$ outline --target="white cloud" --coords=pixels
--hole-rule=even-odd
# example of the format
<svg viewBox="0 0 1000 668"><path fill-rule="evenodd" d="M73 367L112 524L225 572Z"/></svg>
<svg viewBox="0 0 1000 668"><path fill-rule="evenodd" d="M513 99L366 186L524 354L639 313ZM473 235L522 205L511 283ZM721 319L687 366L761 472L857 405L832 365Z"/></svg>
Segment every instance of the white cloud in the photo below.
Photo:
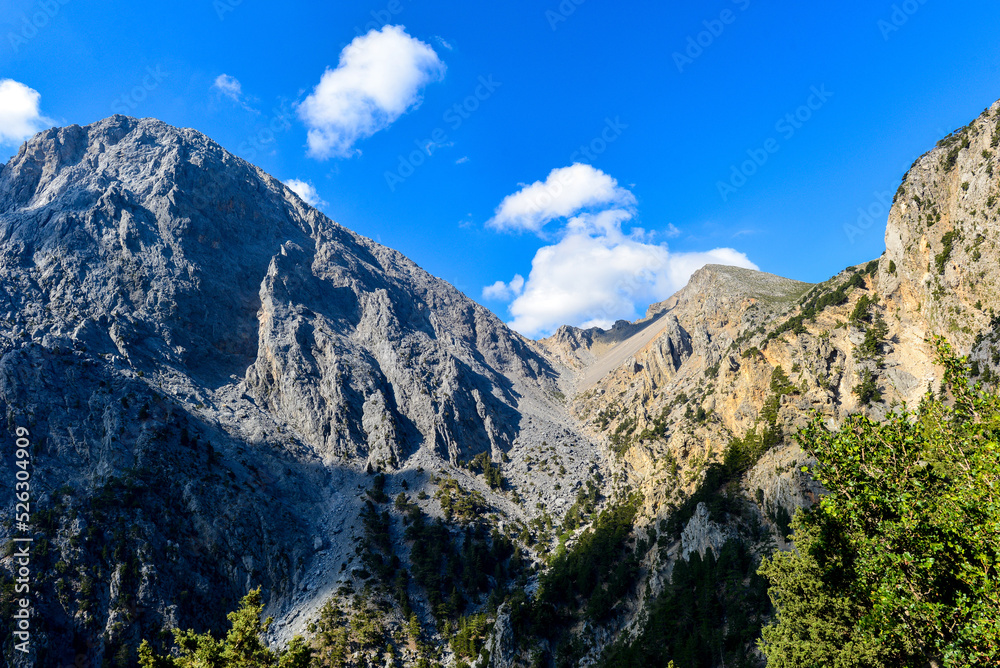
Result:
<svg viewBox="0 0 1000 668"><path fill-rule="evenodd" d="M488 222L488 226L501 230L510 230L539 232L547 223L558 218L569 217L587 208L612 206L629 208L635 205L635 198L629 191L618 186L617 181L603 172L589 165L576 163L571 166L553 170L544 182L538 181L505 198L496 210L494 218Z"/></svg>
<svg viewBox="0 0 1000 668"><path fill-rule="evenodd" d="M463 156L455 161L455 164L464 164L470 161L468 156Z"/></svg>
<svg viewBox="0 0 1000 668"><path fill-rule="evenodd" d="M758 269L744 254L729 248L719 248L704 252L671 252L667 246L644 243L642 232L625 234L620 225L631 217L629 213L619 209L576 217L568 223L565 235L558 243L540 248L533 259L531 273L509 307L513 319L509 324L513 329L531 337L548 335L561 325L568 324L584 327L609 327L618 319L635 319L649 304L664 300L684 286L695 271L707 264L724 264ZM504 284L499 282L483 290L500 296Z"/></svg>
<svg viewBox="0 0 1000 668"><path fill-rule="evenodd" d="M316 189L311 183L297 179L289 179L283 183L304 201L312 206L316 207L326 204L319 195Z"/></svg>
<svg viewBox="0 0 1000 668"><path fill-rule="evenodd" d="M40 94L32 88L11 79L1 79L0 84L0 144L19 144L41 130L53 125L54 121L42 115L39 108Z"/></svg>
<svg viewBox="0 0 1000 668"><path fill-rule="evenodd" d="M502 281L498 281L491 285L483 288L482 294L485 299L490 299L502 301L509 301L522 293L525 282L524 278L519 274L515 274L514 278L508 284Z"/></svg>
<svg viewBox="0 0 1000 668"><path fill-rule="evenodd" d="M238 102L240 101L242 94L242 88L241 84L236 78L223 73L218 76L213 83L213 87L226 96Z"/></svg>
<svg viewBox="0 0 1000 668"><path fill-rule="evenodd" d="M564 324L585 327L610 327L617 319L635 319L649 304L662 301L686 285L691 275L706 264L722 264L758 269L744 254L730 248L718 248L703 252L671 252L666 244L652 243L657 234L632 225L627 232L622 229L636 215L636 198L612 177L589 165L578 164L552 171L544 182L536 182L505 198L487 226L502 231L516 230L540 233L547 224L559 218L566 219L558 231L558 241L537 250L527 280L518 274L509 284L499 281L483 289L483 298L509 301L510 327L529 337L547 336ZM680 236L681 230L671 224L659 234L669 238Z"/></svg>
<svg viewBox="0 0 1000 668"><path fill-rule="evenodd" d="M418 107L422 100L420 92L427 84L443 79L446 68L431 46L408 35L402 27L389 25L356 38L341 52L338 68L326 70L317 86L298 108L299 115L308 128L309 155L320 159L351 156L355 143L387 127L408 110Z"/></svg>

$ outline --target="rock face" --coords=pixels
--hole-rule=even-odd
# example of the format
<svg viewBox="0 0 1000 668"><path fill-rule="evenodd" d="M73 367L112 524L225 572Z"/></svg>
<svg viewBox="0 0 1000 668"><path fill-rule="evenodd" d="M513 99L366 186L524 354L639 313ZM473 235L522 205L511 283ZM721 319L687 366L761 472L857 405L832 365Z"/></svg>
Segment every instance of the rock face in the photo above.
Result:
<svg viewBox="0 0 1000 668"><path fill-rule="evenodd" d="M885 256L813 285L742 269L707 265L674 297L650 307L644 319L605 330L564 327L545 341L526 341L481 307L399 254L335 224L274 179L195 131L118 116L92 125L44 131L0 169L0 404L9 432L20 425L30 431L36 580L36 647L23 665L104 665L168 627L216 628L246 589L260 585L276 622L273 642L301 632L330 593L360 581L352 569L371 472L384 470L388 495L410 492L423 513L439 518L444 512L432 495L442 473L485 498L491 526L515 540L532 526L555 535L570 508L598 488L604 501L642 495L631 544L657 545L643 559L636 590L607 624L585 623L588 666L617 637L638 631L649 592L661 591L675 562L740 539L757 554L783 541L786 518L824 493L801 468L812 461L790 435L815 414L833 427L853 411L880 418L903 402L913 405L940 381L928 337L942 333L976 362L972 372L994 386L1000 378L1000 183L994 169L1000 145L1000 102L913 164L888 217ZM748 464L721 492L741 498L742 518L693 501L734 441L751 442L765 433L785 438ZM529 660L504 606L489 642L492 666L511 666ZM461 465L483 452L502 467L507 490L499 493ZM570 549L594 515L563 535ZM0 476L14 480L13 461L2 458ZM4 555L0 572L5 587L14 562ZM0 503L13 509L13 489L4 486ZM13 536L13 527L0 524L0 543Z"/></svg>
<svg viewBox="0 0 1000 668"><path fill-rule="evenodd" d="M49 130L30 140L0 172L0 407L10 428L26 425L33 435L37 506L86 519L86 530L55 517L44 532L65 547L47 559L73 565L76 591L82 580L105 583L40 611L51 627L39 629L40 663L71 663L77 659L68 637L89 637L84 662L100 664L111 650L157 634L163 624L217 624L225 607L256 583L264 585L276 610L286 609L301 579L309 575L316 541L328 519L315 509L333 507L355 519L362 502L332 502L337 486L368 469L397 470L419 455L436 467L488 453L498 461L514 444L567 422L553 410L557 375L550 363L488 311L399 254L342 228L302 201L284 185L193 130L174 128L155 120L116 116L92 125ZM52 593L56 578L46 575L38 587ZM0 473L13 479L12 461L4 458ZM12 488L3 493L4 508L13 503ZM341 557L353 549L345 531ZM139 624L119 624L122 611ZM101 555L102 542L111 544L113 555Z"/></svg>
<svg viewBox="0 0 1000 668"><path fill-rule="evenodd" d="M230 383L236 374L251 400L325 456L367 457L375 466L392 466L419 447L432 447L451 460L485 451L503 452L514 438L516 394L554 388L550 366L487 311L393 251L351 233L305 205L283 185L192 130L177 130L158 121L113 117L96 125L47 131L26 144L0 174L4 291L0 299L9 321L36 308L45 310L23 325L29 337L114 356L129 367L149 373L176 372L211 390Z"/></svg>
<svg viewBox="0 0 1000 668"><path fill-rule="evenodd" d="M681 558L688 560L693 552L697 552L703 559L710 548L716 555L720 554L722 547L728 539L734 537L734 533L726 531L726 528L712 521L708 510L704 503L699 503L696 507L695 513L683 530L681 536Z"/></svg>

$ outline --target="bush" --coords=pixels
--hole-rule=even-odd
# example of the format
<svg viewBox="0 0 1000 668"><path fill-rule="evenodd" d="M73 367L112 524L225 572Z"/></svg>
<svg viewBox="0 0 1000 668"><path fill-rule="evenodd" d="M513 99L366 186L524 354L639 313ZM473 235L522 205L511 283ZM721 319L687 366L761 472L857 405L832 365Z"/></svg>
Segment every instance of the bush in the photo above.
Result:
<svg viewBox="0 0 1000 668"><path fill-rule="evenodd" d="M957 230L951 230L943 235L942 240L943 247L941 252L935 256L935 264L939 274L945 274L946 265L952 254L955 242L958 238L959 234Z"/></svg>
<svg viewBox="0 0 1000 668"><path fill-rule="evenodd" d="M167 655L163 656L155 655L149 642L144 639L139 648L139 667L144 668L202 668L206 666L239 666L245 668L307 668L311 660L311 651L297 635L286 650L275 652L269 648L262 638L267 632L272 622L270 617L262 622L263 607L261 592L259 588L249 592L241 601L238 610L227 615L231 625L224 640L216 640L210 633L198 634L192 630L184 631L174 628L173 633L177 651L177 657Z"/></svg>
<svg viewBox="0 0 1000 668"><path fill-rule="evenodd" d="M819 461L811 473L829 492L822 502L793 520L795 551L777 554L759 570L771 583L770 596L777 610L776 622L764 629L761 646L772 668L803 666L936 666L959 668L1000 664L1000 584L994 572L1000 560L1000 497L1000 397L969 385L967 361L956 359L943 339L937 340L938 360L944 367L948 402L928 395L916 411L893 413L882 425L859 415L849 417L838 431L829 432L818 418L800 433L801 445Z"/></svg>
<svg viewBox="0 0 1000 668"><path fill-rule="evenodd" d="M859 403L863 406L867 406L874 402L881 401L882 396L878 388L875 375L870 369L864 369L861 374L860 380L859 384L852 389L852 393L858 397Z"/></svg>

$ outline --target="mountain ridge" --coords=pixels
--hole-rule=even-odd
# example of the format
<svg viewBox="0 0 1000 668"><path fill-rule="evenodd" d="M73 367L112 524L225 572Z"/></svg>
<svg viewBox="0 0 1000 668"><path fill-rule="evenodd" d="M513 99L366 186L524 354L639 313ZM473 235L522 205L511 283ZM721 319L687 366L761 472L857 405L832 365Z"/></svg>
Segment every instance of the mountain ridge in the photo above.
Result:
<svg viewBox="0 0 1000 668"><path fill-rule="evenodd" d="M576 658L588 665L642 629L645 609L667 591L674 568L737 541L752 559L788 546L783 528L789 515L824 493L801 469L812 460L789 436L814 412L834 426L855 411L879 420L904 402L912 404L941 381L926 337L946 333L973 357L983 378L998 378L1000 330L996 322L1000 230L993 156L1000 133L1000 102L914 163L892 205L884 256L812 285L759 272L712 265L700 269L680 292L648 308L644 318L606 330L563 327L546 340L528 341L472 300L403 256L334 223L273 178L193 130L118 115L88 126L47 130L26 143L0 171L0 402L9 429L25 425L33 434L39 513L33 518L39 549L39 661L104 663L169 627L219 628L232 603L257 584L277 622L270 639L278 643L306 630L328 600L368 593L386 606L387 634L406 634L405 600L417 612L420 643L435 646L439 661L460 658L448 644L465 613L489 612L498 625L481 639L492 654L479 667L525 664L534 650L555 657L572 637L591 648ZM621 509L633 509L624 539L611 545L633 580L611 604L583 597L578 605L610 606L580 631L555 625L528 648L509 641L524 631L513 603L517 591L538 594L563 559L575 558ZM479 543L514 546L488 581L509 600L496 611L480 584L456 583L449 613L415 571L413 526L436 526L457 554ZM398 562L411 579L379 584L376 572ZM423 650L392 640L411 666ZM751 452L733 469L734 447ZM752 643L738 650L753 661Z"/></svg>

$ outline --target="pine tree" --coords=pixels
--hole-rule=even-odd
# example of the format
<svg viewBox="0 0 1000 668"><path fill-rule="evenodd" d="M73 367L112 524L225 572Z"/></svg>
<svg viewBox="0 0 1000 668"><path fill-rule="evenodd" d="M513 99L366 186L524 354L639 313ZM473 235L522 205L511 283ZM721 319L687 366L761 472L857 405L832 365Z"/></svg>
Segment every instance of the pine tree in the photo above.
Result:
<svg viewBox="0 0 1000 668"><path fill-rule="evenodd" d="M311 651L300 637L296 636L284 651L274 652L263 642L262 635L268 631L273 619L260 620L264 608L260 589L251 590L241 601L239 609L226 615L231 624L224 641L215 640L210 633L198 634L191 630L174 629L173 633L179 656L157 656L148 642L144 639L139 648L139 667L145 668L309 668L311 657Z"/></svg>

